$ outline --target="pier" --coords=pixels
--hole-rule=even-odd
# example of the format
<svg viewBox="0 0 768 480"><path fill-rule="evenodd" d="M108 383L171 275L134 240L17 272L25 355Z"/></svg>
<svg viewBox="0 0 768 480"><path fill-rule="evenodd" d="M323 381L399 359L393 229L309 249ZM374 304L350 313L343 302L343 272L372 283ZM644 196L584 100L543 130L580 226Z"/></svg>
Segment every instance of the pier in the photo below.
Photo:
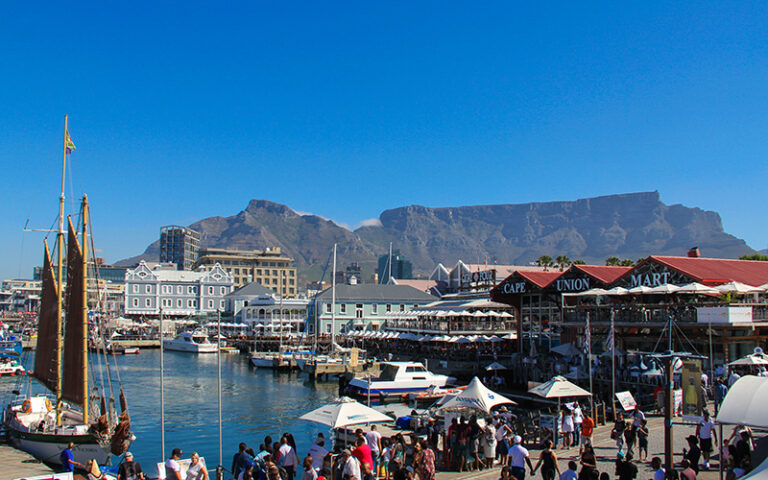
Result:
<svg viewBox="0 0 768 480"><path fill-rule="evenodd" d="M50 474L54 473L52 469L47 466L43 463L27 453L16 449L10 445L5 443L0 443L0 458L3 458L0 462L0 478L5 479L10 479L34 476Z"/></svg>

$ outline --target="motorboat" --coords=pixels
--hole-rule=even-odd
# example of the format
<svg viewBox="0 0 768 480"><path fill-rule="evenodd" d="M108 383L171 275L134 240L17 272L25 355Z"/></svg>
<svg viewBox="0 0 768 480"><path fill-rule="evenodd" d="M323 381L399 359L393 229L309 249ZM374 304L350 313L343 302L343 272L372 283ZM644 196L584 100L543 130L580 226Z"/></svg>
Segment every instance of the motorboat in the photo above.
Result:
<svg viewBox="0 0 768 480"><path fill-rule="evenodd" d="M217 350L217 345L210 342L207 335L203 331L197 330L193 332L183 332L179 334L173 339L163 339L163 347L165 350L195 353L215 353Z"/></svg>
<svg viewBox="0 0 768 480"><path fill-rule="evenodd" d="M404 393L423 391L435 387L444 387L455 382L455 378L444 375L435 374L427 370L421 362L382 362L381 367L381 374L375 378L365 378L357 377L350 381L347 388L353 395L361 396L382 397L394 395L400 396Z"/></svg>
<svg viewBox="0 0 768 480"><path fill-rule="evenodd" d="M17 359L9 358L0 358L0 377L5 376L22 376L26 374L26 370Z"/></svg>
<svg viewBox="0 0 768 480"><path fill-rule="evenodd" d="M251 355L250 361L252 365L257 368L262 368L271 369L275 368L275 363L281 356L281 354L276 352L258 352Z"/></svg>

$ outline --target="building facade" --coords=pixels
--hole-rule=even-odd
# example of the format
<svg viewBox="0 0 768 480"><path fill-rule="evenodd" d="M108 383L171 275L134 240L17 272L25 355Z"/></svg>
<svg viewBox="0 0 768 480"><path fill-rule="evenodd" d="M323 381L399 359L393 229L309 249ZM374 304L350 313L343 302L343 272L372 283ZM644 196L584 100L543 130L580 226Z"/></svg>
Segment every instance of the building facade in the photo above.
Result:
<svg viewBox="0 0 768 480"><path fill-rule="evenodd" d="M271 247L264 250L256 250L246 251L208 248L201 249L197 263L198 267L209 268L219 263L223 269L232 275L235 288L239 288L254 282L269 288L283 297L292 298L298 294L298 282L297 273L293 259L282 254L280 247Z"/></svg>
<svg viewBox="0 0 768 480"><path fill-rule="evenodd" d="M436 297L408 286L400 285L360 284L356 285L337 285L335 295L335 306L332 301L333 293L331 289L327 289L318 295L313 302L314 317L307 327L307 333L314 334L316 327L321 335L330 334L333 328L334 334L346 333L355 330L377 330L381 328L391 312L406 312L418 307L435 301Z"/></svg>
<svg viewBox="0 0 768 480"><path fill-rule="evenodd" d="M402 255L399 250L394 250L391 255L391 260L389 254L380 256L378 260L378 271L377 269L379 283L384 284L388 283L390 278L407 279L411 279L413 278L411 262Z"/></svg>
<svg viewBox="0 0 768 480"><path fill-rule="evenodd" d="M158 317L162 309L163 316L180 317L213 313L226 308L225 296L233 290L233 277L218 264L205 271L187 271L171 269L159 265L152 270L143 260L136 268L127 270L125 277L125 315L132 316Z"/></svg>
<svg viewBox="0 0 768 480"><path fill-rule="evenodd" d="M179 270L191 270L197 261L200 245L200 233L190 228L176 225L170 225L161 227L160 241L160 262L170 262L176 264Z"/></svg>

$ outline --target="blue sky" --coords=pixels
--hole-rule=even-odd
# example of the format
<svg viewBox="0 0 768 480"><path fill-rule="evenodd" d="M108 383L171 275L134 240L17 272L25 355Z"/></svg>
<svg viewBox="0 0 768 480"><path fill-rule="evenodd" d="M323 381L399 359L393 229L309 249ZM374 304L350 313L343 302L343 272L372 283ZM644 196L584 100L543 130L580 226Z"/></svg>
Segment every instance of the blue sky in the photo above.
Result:
<svg viewBox="0 0 768 480"><path fill-rule="evenodd" d="M137 2L119 3L6 2L0 21L0 163L3 168L0 262L1 278L31 275L31 266L40 263L39 233L22 234L23 226L47 227L55 220L64 113L70 114L70 132L78 148L73 159L73 192L88 193L93 205L95 240L109 262L141 252L165 223L188 223L207 216L236 214L253 198L268 199L354 226L388 208L411 204L446 206L574 199L604 194L658 190L663 201L719 211L726 230L759 249L768 247L768 224L765 220L768 131L768 7L764 2L660 2L552 3L538 7L525 2L224 2Z"/></svg>

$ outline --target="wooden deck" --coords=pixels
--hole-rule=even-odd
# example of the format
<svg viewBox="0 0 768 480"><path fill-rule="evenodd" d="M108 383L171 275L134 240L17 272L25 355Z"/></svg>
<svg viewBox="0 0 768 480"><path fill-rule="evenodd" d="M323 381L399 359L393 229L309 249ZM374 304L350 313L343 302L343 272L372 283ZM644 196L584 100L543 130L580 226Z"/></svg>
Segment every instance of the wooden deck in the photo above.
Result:
<svg viewBox="0 0 768 480"><path fill-rule="evenodd" d="M14 448L8 444L0 443L0 474L0 478L5 479L13 479L32 476L44 475L54 473L52 469L30 455L20 450Z"/></svg>

